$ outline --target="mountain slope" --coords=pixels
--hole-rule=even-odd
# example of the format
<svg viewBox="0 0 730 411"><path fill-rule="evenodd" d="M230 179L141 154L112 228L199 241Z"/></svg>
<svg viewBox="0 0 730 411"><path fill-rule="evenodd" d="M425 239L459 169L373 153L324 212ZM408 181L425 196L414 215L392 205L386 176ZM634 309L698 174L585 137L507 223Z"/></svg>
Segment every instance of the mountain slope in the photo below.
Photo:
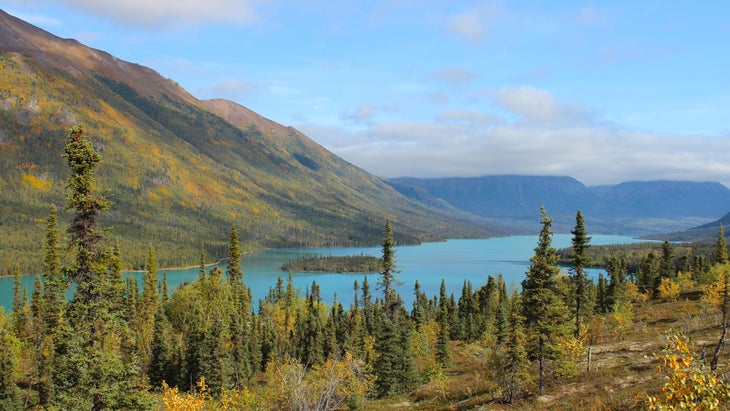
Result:
<svg viewBox="0 0 730 411"><path fill-rule="evenodd" d="M116 59L108 53L86 47L74 40L61 39L0 11L0 239L0 270L7 271L14 260L26 264L41 253L43 222L51 203L63 205L64 182L68 172L62 154L69 125L85 122L88 135L103 156L99 179L110 192L115 205L104 219L121 239L128 265L142 262L148 244L155 245L162 265L179 265L194 261L202 241L211 257L223 257L229 227L236 223L240 236L249 247L258 247L378 244L386 217L392 219L397 241L412 242L459 236L484 236L495 232L485 222L445 204L438 208L403 196L386 182L338 158L296 130L270 121L234 103L221 100L199 101L174 82L148 68Z"/></svg>
<svg viewBox="0 0 730 411"><path fill-rule="evenodd" d="M724 214L724 216L717 220L695 227L689 230L700 230L709 229L714 230L716 233L720 226L726 227L730 226L730 213Z"/></svg>
<svg viewBox="0 0 730 411"><path fill-rule="evenodd" d="M714 218L721 213L727 210L730 205L730 189L717 182L703 182L669 181L659 180L661 181L625 182L613 186L593 188L602 200L609 201L616 209L620 206L632 209L634 215L664 218L669 218L693 216L708 218Z"/></svg>

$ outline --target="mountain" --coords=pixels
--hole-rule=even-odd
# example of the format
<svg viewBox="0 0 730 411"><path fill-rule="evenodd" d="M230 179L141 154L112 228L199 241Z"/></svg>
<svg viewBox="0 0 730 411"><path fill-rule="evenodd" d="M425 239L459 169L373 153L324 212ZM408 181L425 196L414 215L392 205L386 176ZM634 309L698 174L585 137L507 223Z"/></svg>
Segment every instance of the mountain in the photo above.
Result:
<svg viewBox="0 0 730 411"><path fill-rule="evenodd" d="M691 230L701 230L710 229L715 231L716 234L720 226L726 227L730 226L730 213L728 213L719 219L690 229Z"/></svg>
<svg viewBox="0 0 730 411"><path fill-rule="evenodd" d="M551 216L555 216L567 214L575 216L575 211L595 202L595 195L581 183L570 177L501 175L470 178L446 178L434 179L398 178L391 181L402 185L418 187L425 190L429 195L439 198L464 210L477 215L508 221L515 224L539 224L539 212L541 205L545 206Z"/></svg>
<svg viewBox="0 0 730 411"><path fill-rule="evenodd" d="M592 189L604 200L610 201L612 205L619 205L627 207L633 210L635 215L669 218L693 216L712 218L727 210L730 203L730 189L717 182L654 181L647 182L626 182L611 186L596 187Z"/></svg>
<svg viewBox="0 0 730 411"><path fill-rule="evenodd" d="M447 178L431 179L403 178L393 179L391 183L423 189L429 195L442 200L471 213L490 218L497 218L506 223L535 228L539 221L539 207L544 204L556 230L566 232L574 227L576 211L581 210L585 218L587 227L594 233L648 234L685 229L715 218L730 209L730 189L719 183L711 182L658 181L621 183L616 185L589 187L570 177L498 175L468 178Z"/></svg>
<svg viewBox="0 0 730 411"><path fill-rule="evenodd" d="M667 239L671 241L690 242L697 242L701 241L708 242L713 242L717 240L720 225L722 225L726 236L730 235L725 227L730 226L730 213L728 213L719 219L694 227L685 230L648 236L644 236L649 239L655 239L660 240Z"/></svg>
<svg viewBox="0 0 730 411"><path fill-rule="evenodd" d="M337 157L295 129L267 119L233 102L222 100L200 101L174 82L141 65L123 61L103 51L91 49L74 40L60 38L0 11L0 220L0 270L8 272L15 263L30 267L40 254L50 204L64 205L64 186L68 171L62 155L69 126L84 122L89 137L103 157L98 178L115 204L101 222L113 227L113 234L119 237L127 265L143 263L148 245L154 245L161 265L179 265L197 261L201 242L210 257L224 257L230 225L236 224L241 240L250 248L269 247L379 244L386 218L392 219L396 241L406 243L455 237L478 237L502 233L489 223L443 202L432 204L402 195L385 181ZM59 219L69 219L66 212Z"/></svg>

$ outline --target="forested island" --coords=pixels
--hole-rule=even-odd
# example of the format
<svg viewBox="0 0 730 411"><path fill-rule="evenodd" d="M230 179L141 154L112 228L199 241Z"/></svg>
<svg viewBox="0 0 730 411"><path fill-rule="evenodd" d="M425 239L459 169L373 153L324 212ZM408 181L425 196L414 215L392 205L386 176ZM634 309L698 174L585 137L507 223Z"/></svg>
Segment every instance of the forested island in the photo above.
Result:
<svg viewBox="0 0 730 411"><path fill-rule="evenodd" d="M283 264L281 268L283 271L296 272L323 272L346 273L375 273L379 271L382 265L381 260L375 256L362 255L338 256L301 256L296 259Z"/></svg>
<svg viewBox="0 0 730 411"><path fill-rule="evenodd" d="M0 409L69 410L362 410L394 407L416 409L467 409L498 404L535 409L677 409L683 408L728 409L730 386L724 377L729 368L723 348L730 320L730 263L722 227L710 254L687 259L705 262L683 265L671 242L662 243L660 254L647 253L636 275L628 275L626 257L616 253L609 260L606 277L588 278L590 241L581 213L577 211L567 276L560 269L558 252L552 245L552 222L544 208L537 244L520 289L509 289L500 275L489 276L485 284L464 283L459 295L448 291L443 281L438 295L427 296L416 282L413 305L407 308L397 290L397 270L391 222L386 219L376 283L353 280L353 304L324 303L316 281L301 296L289 279L278 278L266 297L256 302L244 280L238 231L233 224L228 239L228 269L206 268L206 254L201 246L199 278L170 291L166 279L158 281L155 248L150 245L142 282L122 277L122 249L96 217L113 205L94 177L102 157L85 137L83 127L72 128L64 154L70 169L66 207L74 213L67 244L62 244L56 209L52 207L47 218L42 275L37 275L31 294L20 285L21 270L16 266L12 313L0 316ZM77 286L70 301L64 297L73 283Z"/></svg>

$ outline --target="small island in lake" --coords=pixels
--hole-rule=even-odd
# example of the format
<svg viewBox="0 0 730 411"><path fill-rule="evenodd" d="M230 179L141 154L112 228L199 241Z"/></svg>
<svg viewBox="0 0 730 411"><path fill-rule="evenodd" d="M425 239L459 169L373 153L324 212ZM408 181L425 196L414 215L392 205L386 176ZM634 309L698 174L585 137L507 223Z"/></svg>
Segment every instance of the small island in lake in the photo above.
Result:
<svg viewBox="0 0 730 411"><path fill-rule="evenodd" d="M294 260L288 262L281 266L282 271L299 272L325 272L348 273L372 273L380 271L382 267L381 259L373 256L365 255L337 256L313 256L302 256Z"/></svg>

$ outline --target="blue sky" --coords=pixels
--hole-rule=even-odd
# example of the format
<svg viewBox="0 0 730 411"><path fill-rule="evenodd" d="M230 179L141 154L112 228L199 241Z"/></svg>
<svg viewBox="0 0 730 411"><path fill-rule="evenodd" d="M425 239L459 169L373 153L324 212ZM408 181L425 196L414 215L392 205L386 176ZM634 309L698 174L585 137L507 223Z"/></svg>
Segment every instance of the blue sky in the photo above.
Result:
<svg viewBox="0 0 730 411"><path fill-rule="evenodd" d="M4 10L57 35L75 39L129 61L148 66L174 80L200 99L221 97L233 100L275 121L298 128L337 155L377 175L431 177L506 174L569 175L589 185L660 179L730 182L730 23L730 2L638 1L585 2L575 1L447 1L393 0L389 1L165 0L10 0Z"/></svg>

